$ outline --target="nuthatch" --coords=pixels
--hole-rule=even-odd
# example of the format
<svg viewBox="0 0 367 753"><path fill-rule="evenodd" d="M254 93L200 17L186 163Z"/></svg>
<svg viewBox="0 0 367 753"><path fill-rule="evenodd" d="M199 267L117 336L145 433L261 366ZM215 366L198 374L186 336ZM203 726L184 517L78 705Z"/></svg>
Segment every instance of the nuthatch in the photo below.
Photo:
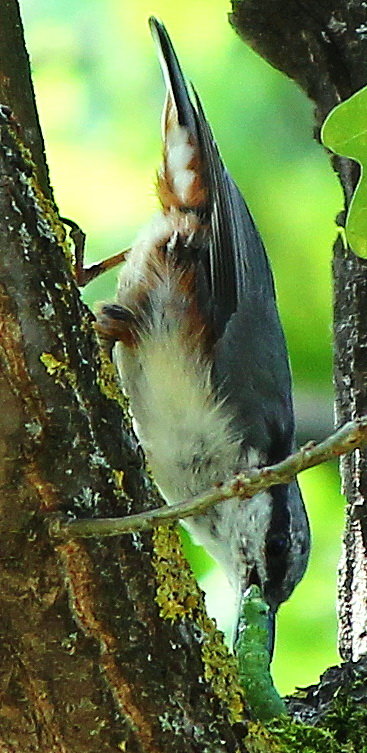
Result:
<svg viewBox="0 0 367 753"><path fill-rule="evenodd" d="M195 89L190 95L170 39L163 25L153 17L149 23L160 54L167 91L163 120L164 156L157 183L161 208L135 242L120 272L116 304L104 305L99 316L98 330L115 341L116 360L122 384L129 396L137 432L158 487L168 503L174 503L204 491L242 469L267 465L284 459L294 448L294 424L290 373L286 345L277 310L273 278L263 244L242 195L225 168ZM297 481L272 487L248 500L233 499L183 523L224 569L238 597L251 583L259 585L273 615L301 579L307 565L310 535L307 517Z"/></svg>

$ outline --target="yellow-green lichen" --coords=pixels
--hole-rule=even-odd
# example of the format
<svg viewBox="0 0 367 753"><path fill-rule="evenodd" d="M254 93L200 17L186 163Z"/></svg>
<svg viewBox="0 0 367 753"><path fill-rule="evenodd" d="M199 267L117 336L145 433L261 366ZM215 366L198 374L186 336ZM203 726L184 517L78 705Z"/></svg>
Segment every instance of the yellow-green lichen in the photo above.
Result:
<svg viewBox="0 0 367 753"><path fill-rule="evenodd" d="M40 235L46 237L61 247L72 270L73 266L72 261L73 258L69 242L66 236L64 225L61 221L54 203L51 199L47 198L39 186L37 174L37 169L32 157L30 150L24 145L20 139L16 139L17 146L25 162L32 172L29 176L22 175L22 180L27 182L28 190L28 194L32 197L37 214L37 228Z"/></svg>
<svg viewBox="0 0 367 753"><path fill-rule="evenodd" d="M65 387L65 382L75 390L77 386L77 377L74 371L70 367L68 361L60 361L57 359L50 353L43 352L40 356L40 360L45 367L49 375L53 377L55 382Z"/></svg>
<svg viewBox="0 0 367 753"><path fill-rule="evenodd" d="M158 526L153 533L154 552L153 561L153 566L155 570L158 584L157 588L156 599L160 609L160 615L165 619L173 621L180 618L194 619L198 609L203 607L201 594L182 552L181 544L177 529L171 526Z"/></svg>
<svg viewBox="0 0 367 753"><path fill-rule="evenodd" d="M195 622L202 634L202 656L205 678L211 685L213 691L228 708L230 721L234 723L242 719L243 709L242 691L238 681L236 660L230 654L223 640L223 634L216 629L215 622L206 615L203 592L199 588L195 579L183 554L181 543L177 528L168 525L158 527L154 530L153 537L154 549L153 566L156 572L157 584L156 600L163 618L173 621L186 618Z"/></svg>
<svg viewBox="0 0 367 753"><path fill-rule="evenodd" d="M38 184L34 181L33 186L36 205L41 217L48 221L48 232L51 232L54 240L60 246L61 246L70 265L72 264L72 255L70 247L70 244L67 239L64 226L60 219L53 202L46 198L43 193L39 188ZM44 228L41 224L41 230Z"/></svg>
<svg viewBox="0 0 367 753"><path fill-rule="evenodd" d="M217 630L215 622L205 615L203 627L205 637L202 646L202 657L204 664L205 671L204 672L206 680L210 682L214 692L221 700L225 702L229 709L229 716L232 723L239 721L243 718L243 692L238 680L237 662L234 656L230 654L227 647L224 643L223 634Z"/></svg>
<svg viewBox="0 0 367 753"><path fill-rule="evenodd" d="M101 344L99 355L100 362L99 365L97 381L99 387L101 391L108 399L115 400L123 410L126 418L130 425L129 404L127 398L125 397L120 388L118 382L115 368L108 354Z"/></svg>
<svg viewBox="0 0 367 753"><path fill-rule="evenodd" d="M47 237L60 245L65 250L66 246L65 239L65 231L60 219L53 201L45 196L44 192L40 187L37 167L33 159L31 151L23 142L21 132L15 125L15 121L8 123L10 136L13 141L11 149L17 157L16 163L19 168L19 175L21 183L27 186L28 199L32 198L37 214L37 227L39 234ZM24 168L21 164L21 160L23 160Z"/></svg>
<svg viewBox="0 0 367 753"><path fill-rule="evenodd" d="M112 469L112 475L114 480L115 486L116 486L118 490L123 490L124 471L120 470Z"/></svg>

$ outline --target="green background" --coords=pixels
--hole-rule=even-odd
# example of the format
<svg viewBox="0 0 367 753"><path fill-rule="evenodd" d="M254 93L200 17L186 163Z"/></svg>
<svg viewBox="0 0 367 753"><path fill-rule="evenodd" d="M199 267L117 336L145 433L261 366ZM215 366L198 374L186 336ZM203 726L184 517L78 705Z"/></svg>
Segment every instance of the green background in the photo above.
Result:
<svg viewBox="0 0 367 753"><path fill-rule="evenodd" d="M268 65L243 44L227 23L228 4L222 0L186 0L182 3L165 0L141 0L136 3L107 0L21 0L39 110L56 198L62 214L77 221L87 233L87 262L109 255L128 245L157 206L154 183L160 159L160 120L165 91L146 19L152 14L159 16L168 27L185 72L199 92L226 163L248 201L271 257L278 294L278 300L292 362L297 402L317 418L331 405L331 247L335 234L334 218L342 205L341 191L324 152L313 140L312 105L294 84ZM312 560L304 580L280 612L274 676L281 693L315 681L327 666L337 661L335 601L337 566L343 521L343 505L336 468L329 465L304 473L300 478L310 515L313 534ZM230 629L230 593L207 556L198 547L186 544L193 564L208 592L209 609L223 629ZM84 295L89 304L114 297L115 271L90 284Z"/></svg>

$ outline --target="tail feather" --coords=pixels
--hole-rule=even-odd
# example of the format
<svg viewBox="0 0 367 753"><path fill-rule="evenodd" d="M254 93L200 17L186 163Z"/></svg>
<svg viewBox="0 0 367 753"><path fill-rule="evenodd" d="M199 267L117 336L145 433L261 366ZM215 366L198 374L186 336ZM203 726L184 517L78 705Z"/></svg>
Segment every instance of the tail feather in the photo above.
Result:
<svg viewBox="0 0 367 753"><path fill-rule="evenodd" d="M150 18L149 22L153 37L158 47L160 62L166 84L167 94L162 120L164 151L164 158L163 167L158 177L158 193L163 206L168 210L172 207L183 209L195 209L205 206L208 198L208 194L203 175L203 168L200 154L199 135L197 125L197 115L191 99L185 79L169 37L163 25L156 18Z"/></svg>
<svg viewBox="0 0 367 753"><path fill-rule="evenodd" d="M255 296L259 307L259 315L263 314L263 306L275 297L272 276L263 243L247 206L235 183L225 168L199 98L193 87L191 98L181 68L169 37L163 25L152 17L150 23L153 36L158 46L160 59L167 89L167 99L164 118L164 164L158 179L159 196L167 212L173 207L186 210L193 209L199 213L209 230L207 244L203 246L200 262L207 278L212 302L212 313L214 328L218 336L223 332L229 319L238 309L246 297Z"/></svg>

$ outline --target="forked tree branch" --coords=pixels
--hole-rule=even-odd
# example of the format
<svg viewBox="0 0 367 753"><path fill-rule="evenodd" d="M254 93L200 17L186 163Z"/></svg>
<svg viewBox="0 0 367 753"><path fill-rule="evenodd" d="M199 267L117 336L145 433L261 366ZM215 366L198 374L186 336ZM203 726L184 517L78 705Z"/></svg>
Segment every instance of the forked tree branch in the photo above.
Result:
<svg viewBox="0 0 367 753"><path fill-rule="evenodd" d="M203 513L214 505L235 497L248 499L276 484L288 483L300 472L357 449L367 443L367 415L354 421L349 422L318 444L310 442L298 451L277 464L257 469L253 468L237 475L220 485L179 503L120 518L66 520L54 519L50 525L52 535L60 537L114 536L135 531L145 531L165 522L172 521Z"/></svg>

